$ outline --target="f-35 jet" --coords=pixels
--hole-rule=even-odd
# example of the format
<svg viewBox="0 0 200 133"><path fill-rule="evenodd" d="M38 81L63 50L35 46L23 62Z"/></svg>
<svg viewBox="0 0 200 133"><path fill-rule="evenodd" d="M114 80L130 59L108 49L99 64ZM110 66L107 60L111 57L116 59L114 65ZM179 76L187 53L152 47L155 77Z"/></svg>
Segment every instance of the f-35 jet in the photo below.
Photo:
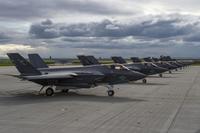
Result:
<svg viewBox="0 0 200 133"><path fill-rule="evenodd" d="M147 57L142 59L145 60L143 61L154 64L160 67L167 69L169 72L170 73L172 73L172 69L173 70L177 69L177 66L175 66L167 62L163 62L156 58Z"/></svg>
<svg viewBox="0 0 200 133"><path fill-rule="evenodd" d="M162 77L162 73L166 72L168 70L164 68L163 68L151 63L143 63L140 59L136 57L132 57L131 59L133 63L127 63L126 60L121 57L114 56L113 58L112 56L112 60L116 63L118 63L122 64L132 70L137 71L143 73L147 75L152 75L159 74L160 77Z"/></svg>
<svg viewBox="0 0 200 133"><path fill-rule="evenodd" d="M15 65L17 69L20 73L21 74L16 77L33 82L42 86L42 87L39 92L41 92L45 87L46 91L45 91L47 96L52 96L54 93L55 89L59 89L65 91L63 92L68 92L69 89L73 89L90 88L101 85L107 86L108 90L107 92L109 97L114 95L114 91L113 89L115 84L119 84L126 83L144 78L146 75L134 72L122 65L110 65L106 66L102 65L95 66L79 67L55 68L49 68L43 64L43 67L44 68L36 68L19 54L17 53L7 53L8 56ZM39 64L41 65L41 63L38 59ZM43 60L41 59L42 63L43 63Z"/></svg>
<svg viewBox="0 0 200 133"><path fill-rule="evenodd" d="M190 63L188 62L182 62L178 61L175 59L173 59L169 56L160 56L160 57L159 61L166 62L167 62L177 67L178 68L182 69L184 67L188 65L190 65Z"/></svg>
<svg viewBox="0 0 200 133"><path fill-rule="evenodd" d="M127 64L125 60L121 57L112 57L112 59L113 59L115 63L122 64L131 70L142 73L146 75L156 74L160 73L161 77L162 75L161 71L162 72L164 72L165 69L161 68L157 68L153 66L154 67L147 66L149 65L144 65L140 63L136 64ZM97 59L93 56L91 56L79 55L78 57L80 61L82 64L83 65L87 66L88 65L93 65L100 64ZM145 79L141 80L144 82L142 83L146 83L148 81Z"/></svg>

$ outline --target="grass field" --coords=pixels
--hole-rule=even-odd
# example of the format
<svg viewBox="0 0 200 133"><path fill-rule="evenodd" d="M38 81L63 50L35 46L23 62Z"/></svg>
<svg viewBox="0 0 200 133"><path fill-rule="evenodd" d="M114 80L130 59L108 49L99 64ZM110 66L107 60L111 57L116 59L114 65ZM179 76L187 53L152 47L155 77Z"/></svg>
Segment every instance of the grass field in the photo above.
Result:
<svg viewBox="0 0 200 133"><path fill-rule="evenodd" d="M193 65L196 66L200 66L200 61L194 61Z"/></svg>
<svg viewBox="0 0 200 133"><path fill-rule="evenodd" d="M109 64L113 63L113 61L108 59L102 59L98 61L102 64ZM72 64L80 65L81 64L79 60L78 59L74 59L72 62Z"/></svg>
<svg viewBox="0 0 200 133"><path fill-rule="evenodd" d="M8 59L0 59L0 66L13 66L12 62ZM49 64L53 64L56 63L52 60L45 59L45 61L44 59L45 63L51 65Z"/></svg>

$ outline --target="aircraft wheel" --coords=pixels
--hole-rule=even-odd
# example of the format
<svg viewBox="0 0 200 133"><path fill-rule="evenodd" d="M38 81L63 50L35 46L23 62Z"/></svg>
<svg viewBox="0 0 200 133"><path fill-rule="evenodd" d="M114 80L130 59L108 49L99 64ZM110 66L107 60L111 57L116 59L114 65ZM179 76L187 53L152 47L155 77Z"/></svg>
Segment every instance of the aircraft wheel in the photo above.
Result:
<svg viewBox="0 0 200 133"><path fill-rule="evenodd" d="M170 69L169 73L171 74L172 72Z"/></svg>
<svg viewBox="0 0 200 133"><path fill-rule="evenodd" d="M65 89L61 91L64 93L68 93L69 91L69 89Z"/></svg>
<svg viewBox="0 0 200 133"><path fill-rule="evenodd" d="M108 90L108 96L114 96L114 91L112 90Z"/></svg>
<svg viewBox="0 0 200 133"><path fill-rule="evenodd" d="M54 94L54 90L50 87L46 89L46 96L52 96Z"/></svg>
<svg viewBox="0 0 200 133"><path fill-rule="evenodd" d="M163 77L163 74L159 74L159 77Z"/></svg>
<svg viewBox="0 0 200 133"><path fill-rule="evenodd" d="M148 82L146 81L148 80L144 79L141 81L146 84Z"/></svg>
<svg viewBox="0 0 200 133"><path fill-rule="evenodd" d="M177 71L178 71L178 69L174 69Z"/></svg>

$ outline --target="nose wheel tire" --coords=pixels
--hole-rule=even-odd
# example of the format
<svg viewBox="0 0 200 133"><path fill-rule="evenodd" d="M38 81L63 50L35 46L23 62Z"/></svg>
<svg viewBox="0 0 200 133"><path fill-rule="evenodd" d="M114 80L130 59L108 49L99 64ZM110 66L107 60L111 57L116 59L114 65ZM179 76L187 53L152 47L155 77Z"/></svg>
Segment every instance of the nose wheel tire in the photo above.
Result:
<svg viewBox="0 0 200 133"><path fill-rule="evenodd" d="M163 77L163 74L159 74L159 77Z"/></svg>
<svg viewBox="0 0 200 133"><path fill-rule="evenodd" d="M54 94L54 90L50 87L46 89L46 96L52 96Z"/></svg>
<svg viewBox="0 0 200 133"><path fill-rule="evenodd" d="M146 81L148 80L144 79L141 81L146 84L148 82Z"/></svg>
<svg viewBox="0 0 200 133"><path fill-rule="evenodd" d="M114 91L112 90L108 90L108 96L114 96Z"/></svg>

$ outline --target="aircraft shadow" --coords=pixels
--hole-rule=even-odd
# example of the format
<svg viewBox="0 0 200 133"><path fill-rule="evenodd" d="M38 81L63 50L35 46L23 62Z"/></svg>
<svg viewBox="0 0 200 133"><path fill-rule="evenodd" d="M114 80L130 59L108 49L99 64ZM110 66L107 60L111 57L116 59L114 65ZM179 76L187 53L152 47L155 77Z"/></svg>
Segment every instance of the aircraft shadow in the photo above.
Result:
<svg viewBox="0 0 200 133"><path fill-rule="evenodd" d="M164 74L163 77L158 77L160 76L154 75L148 76L148 78L160 78L158 79L167 78L179 78L177 77L172 76L174 77L168 75L171 75L169 74Z"/></svg>
<svg viewBox="0 0 200 133"><path fill-rule="evenodd" d="M81 94L73 92L69 92L68 94L63 94L65 93L57 92L59 93L55 93L55 95L50 97L46 96L43 94L37 95L34 93L29 93L13 94L9 96L5 97L7 96L0 97L0 105L18 105L29 104L42 103L46 103L62 101L67 101L65 102L74 101L79 101L84 102L82 101L91 102L101 102L114 103L131 102L142 102L147 101L142 99L137 99L125 97L121 97L117 96L112 97L106 96L108 95L103 96L88 94Z"/></svg>
<svg viewBox="0 0 200 133"><path fill-rule="evenodd" d="M141 83L137 82L134 82L136 83L131 83L133 84L140 85L149 86L153 85L151 86L155 85L153 86L160 85L169 85L165 83L145 83L147 84L143 83L139 82Z"/></svg>
<svg viewBox="0 0 200 133"><path fill-rule="evenodd" d="M173 72L170 74L175 74L173 75L180 74L185 74L181 72Z"/></svg>

